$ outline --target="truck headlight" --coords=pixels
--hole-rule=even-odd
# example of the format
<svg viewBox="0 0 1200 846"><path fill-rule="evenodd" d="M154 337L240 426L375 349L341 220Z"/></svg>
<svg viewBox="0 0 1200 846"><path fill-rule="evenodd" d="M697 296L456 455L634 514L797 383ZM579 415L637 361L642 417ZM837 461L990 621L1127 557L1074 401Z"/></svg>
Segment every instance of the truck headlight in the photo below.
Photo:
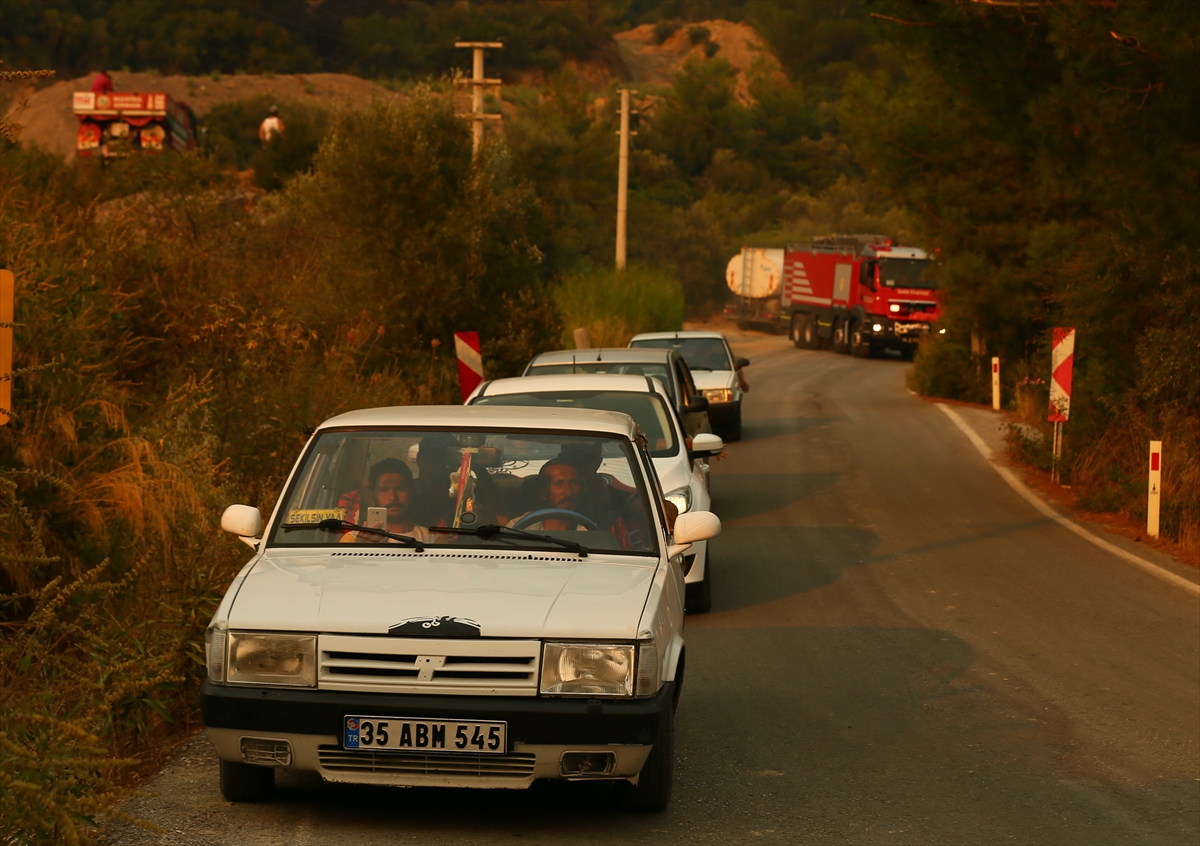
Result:
<svg viewBox="0 0 1200 846"><path fill-rule="evenodd" d="M313 687L316 683L316 636L236 632L229 632L227 683L233 684L300 686Z"/></svg>
<svg viewBox="0 0 1200 846"><path fill-rule="evenodd" d="M634 644L545 643L543 651L541 694L595 696L632 696L634 691Z"/></svg>
<svg viewBox="0 0 1200 846"><path fill-rule="evenodd" d="M666 494L665 498L675 505L680 514L687 512L690 508L691 502L691 497L690 488L685 486Z"/></svg>
<svg viewBox="0 0 1200 846"><path fill-rule="evenodd" d="M711 403L728 403L733 401L733 390L730 388L719 388L715 389L703 389L701 394Z"/></svg>

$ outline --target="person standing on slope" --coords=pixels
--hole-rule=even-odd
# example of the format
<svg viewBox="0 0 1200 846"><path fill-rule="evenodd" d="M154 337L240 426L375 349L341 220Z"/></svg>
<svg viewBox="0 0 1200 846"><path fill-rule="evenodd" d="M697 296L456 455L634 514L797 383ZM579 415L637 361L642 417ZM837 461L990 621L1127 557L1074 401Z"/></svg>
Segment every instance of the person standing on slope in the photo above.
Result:
<svg viewBox="0 0 1200 846"><path fill-rule="evenodd" d="M272 105L269 110L269 116L261 122L259 130L259 137L264 146L275 136L282 136L285 130L284 124L278 116L278 106Z"/></svg>

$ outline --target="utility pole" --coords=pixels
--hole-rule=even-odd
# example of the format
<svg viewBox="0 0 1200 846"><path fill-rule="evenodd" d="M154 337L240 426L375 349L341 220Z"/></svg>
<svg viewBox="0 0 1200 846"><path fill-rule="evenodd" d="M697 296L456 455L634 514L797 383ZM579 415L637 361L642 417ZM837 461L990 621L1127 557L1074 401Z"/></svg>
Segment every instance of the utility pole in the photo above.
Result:
<svg viewBox="0 0 1200 846"><path fill-rule="evenodd" d="M485 79L484 74L484 49L500 49L504 45L499 42L455 42L456 48L473 48L473 78L457 80L458 84L470 85L472 89L472 112L466 117L471 117L473 122L473 154L477 155L482 144L485 120L502 120L502 115L484 114L484 86L501 86L501 79Z"/></svg>
<svg viewBox="0 0 1200 846"><path fill-rule="evenodd" d="M618 89L621 96L620 106L619 157L616 244L616 268L623 271L626 265L626 228L628 193L628 163L630 128L630 89Z"/></svg>

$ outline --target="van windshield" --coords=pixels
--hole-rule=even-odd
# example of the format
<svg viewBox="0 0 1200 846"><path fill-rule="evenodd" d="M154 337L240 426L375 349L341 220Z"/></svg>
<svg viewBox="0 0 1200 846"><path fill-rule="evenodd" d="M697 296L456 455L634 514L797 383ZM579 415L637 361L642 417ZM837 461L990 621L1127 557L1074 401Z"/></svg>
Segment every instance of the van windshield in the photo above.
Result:
<svg viewBox="0 0 1200 846"><path fill-rule="evenodd" d="M601 433L382 429L322 431L309 446L292 481L267 542L274 547L402 543L371 532L372 528L411 538L426 546L558 549L554 544L509 532L458 534L435 528L476 529L483 526L505 526L580 544L590 550L621 554L655 554L658 549L649 495L630 440Z"/></svg>

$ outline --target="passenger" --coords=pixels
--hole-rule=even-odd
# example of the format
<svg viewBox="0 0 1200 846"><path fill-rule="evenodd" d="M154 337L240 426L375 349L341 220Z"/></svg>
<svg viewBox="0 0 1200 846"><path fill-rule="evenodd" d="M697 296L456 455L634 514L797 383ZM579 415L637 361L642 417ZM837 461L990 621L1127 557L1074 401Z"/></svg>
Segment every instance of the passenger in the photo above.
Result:
<svg viewBox="0 0 1200 846"><path fill-rule="evenodd" d="M420 442L416 459L418 474L416 481L417 505L416 514L417 522L424 526L447 526L452 522L456 500L451 492L451 474L460 468L457 462L452 464L449 457L459 445L457 438L449 433L436 433L425 436Z"/></svg>
<svg viewBox="0 0 1200 846"><path fill-rule="evenodd" d="M94 78L92 84L92 92L97 95L108 94L112 93L114 89L110 73L106 70L101 70Z"/></svg>
<svg viewBox="0 0 1200 846"><path fill-rule="evenodd" d="M396 534L406 535L424 542L431 542L432 538L424 526L416 525L412 505L414 482L411 471L406 463L396 458L384 458L371 467L365 504L358 491L347 492L337 503L345 512L343 519L349 522L361 525L366 518L365 507L382 507L387 509L387 519L383 529ZM370 532L356 530L346 532L340 539L344 544L360 541L370 543L399 542Z"/></svg>

